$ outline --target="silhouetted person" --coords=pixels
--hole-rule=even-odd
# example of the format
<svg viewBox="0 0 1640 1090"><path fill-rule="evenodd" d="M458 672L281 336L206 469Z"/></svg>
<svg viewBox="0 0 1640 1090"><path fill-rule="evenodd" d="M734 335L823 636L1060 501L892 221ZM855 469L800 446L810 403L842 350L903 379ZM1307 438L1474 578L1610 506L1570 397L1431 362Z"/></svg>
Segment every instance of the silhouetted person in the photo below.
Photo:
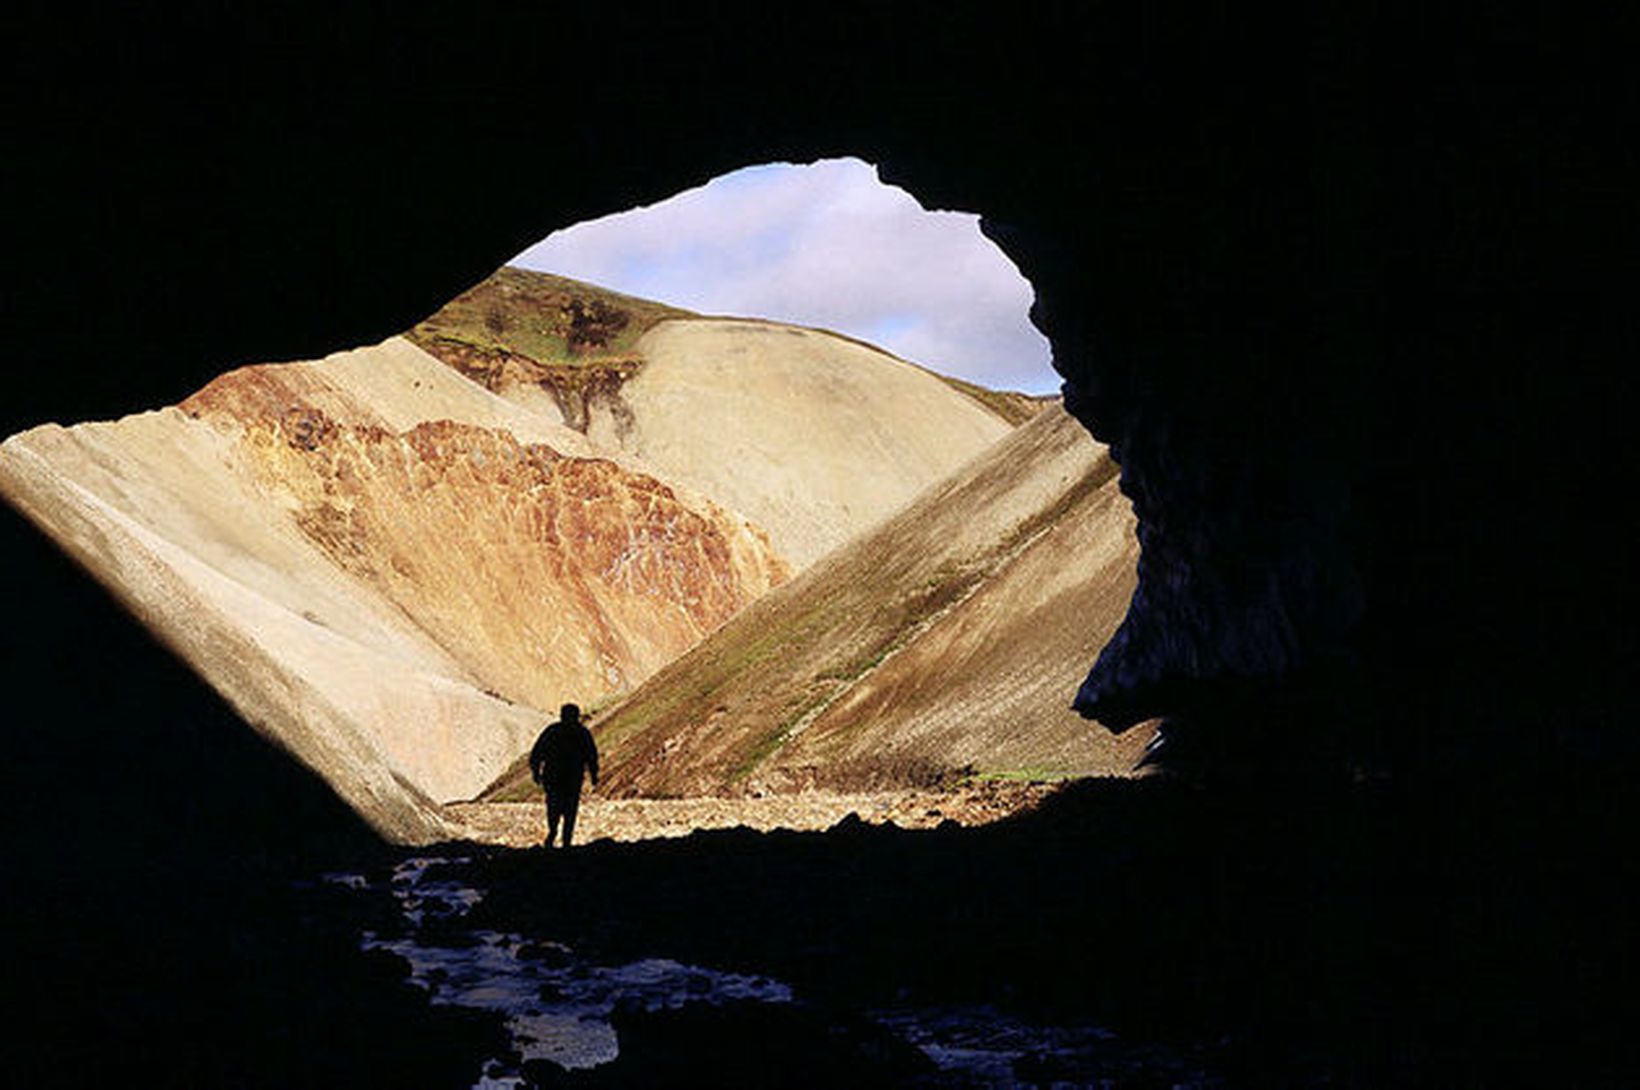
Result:
<svg viewBox="0 0 1640 1090"><path fill-rule="evenodd" d="M542 732L531 751L530 764L533 780L544 789L548 828L545 846L552 847L561 819L563 823L563 848L571 845L585 771L589 774L595 786L598 776L598 753L590 731L581 723L579 707L571 702L561 706L560 720L549 725Z"/></svg>

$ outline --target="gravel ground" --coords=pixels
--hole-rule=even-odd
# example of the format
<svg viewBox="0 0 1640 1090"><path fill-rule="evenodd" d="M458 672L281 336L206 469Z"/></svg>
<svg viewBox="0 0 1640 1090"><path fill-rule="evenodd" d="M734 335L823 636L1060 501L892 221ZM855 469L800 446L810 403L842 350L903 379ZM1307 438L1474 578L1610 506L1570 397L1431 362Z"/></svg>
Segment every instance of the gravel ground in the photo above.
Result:
<svg viewBox="0 0 1640 1090"><path fill-rule="evenodd" d="M688 835L695 830L744 826L763 831L772 829L817 830L831 828L852 812L869 824L893 824L901 828L931 828L949 820L965 826L982 825L1035 807L1059 788L1059 784L988 782L949 791L910 790L864 794L813 792L755 797L669 799L604 799L593 793L583 796L575 837L580 844L604 838L624 842ZM515 847L532 847L544 838L544 806L539 802L522 803L455 803L445 808L451 817L466 824L475 840Z"/></svg>

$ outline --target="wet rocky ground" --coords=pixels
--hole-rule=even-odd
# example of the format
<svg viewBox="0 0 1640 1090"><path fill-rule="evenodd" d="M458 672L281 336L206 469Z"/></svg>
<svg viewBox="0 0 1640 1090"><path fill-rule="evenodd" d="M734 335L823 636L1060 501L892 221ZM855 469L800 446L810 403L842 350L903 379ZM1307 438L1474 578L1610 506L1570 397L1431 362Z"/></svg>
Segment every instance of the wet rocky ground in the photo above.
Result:
<svg viewBox="0 0 1640 1090"><path fill-rule="evenodd" d="M1629 788L1583 777L1533 807L1528 790L1499 796L1381 784L1216 790L1160 781L1075 783L996 823L909 828L847 814L823 831L723 828L649 840L595 839L568 852L461 843L413 853L354 843L294 870L225 852L208 861L89 867L86 858L38 861L32 887L10 891L6 1076L10 1085L534 1087L720 1086L1171 1087L1630 1086L1637 1067L1625 1013L1596 997L1618 994L1636 977L1632 902L1637 862L1606 836Z"/></svg>
<svg viewBox="0 0 1640 1090"><path fill-rule="evenodd" d="M434 872L475 895L456 928L507 936L520 949L544 943L595 976L662 959L675 968L659 993L612 996L600 1014L617 1044L614 1059L584 1068L524 1055L515 1042L495 1073L531 1085L602 1086L670 1085L783 1086L1356 1087L1500 1085L1525 1076L1584 1086L1624 1086L1634 1058L1609 1009L1589 1001L1596 980L1619 986L1632 960L1632 925L1608 884L1636 864L1610 855L1589 834L1614 813L1624 787L1587 778L1555 787L1553 812L1503 805L1491 790L1451 785L1264 783L1206 789L1168 781L1083 781L1048 794L1001 821L964 827L951 817L919 829L848 814L823 831L711 828L678 838L594 841L570 850L474 848ZM725 979L776 993L733 994Z"/></svg>
<svg viewBox="0 0 1640 1090"><path fill-rule="evenodd" d="M1007 1009L1007 983L954 994L940 985L914 987L903 966L863 933L814 931L812 922L752 893L755 885L796 882L790 893L813 897L800 871L842 896L870 901L874 891L853 887L864 875L833 870L834 850L876 857L874 846L909 834L890 823L870 824L850 813L828 833L760 832L743 827L657 843L600 841L571 851L504 851L452 844L448 855L413 855L367 869L325 874L322 892L347 891L361 917L361 948L391 954L433 1005L486 1013L500 1022L508 1042L474 1058L474 1086L487 1090L540 1086L918 1086L923 1087L1132 1086L1217 1087L1225 1082L1204 1064L1201 1050L1176 1042L1163 1045L1128 1042L1080 1013ZM809 930L841 975L781 958L775 947L791 944L791 928ZM656 890L652 884L675 885L670 866L699 864L699 889ZM647 904L605 902L613 883L638 882ZM693 913L702 898L737 901L742 912ZM537 899L590 912L541 915L520 906ZM656 956L656 950L700 954L699 962ZM884 962L864 971L855 947ZM949 952L957 960L973 957L971 940ZM654 929L656 914L675 915L671 928ZM782 872L769 869L778 856L790 857ZM949 817L938 832L961 831ZM593 916L612 927L587 926Z"/></svg>

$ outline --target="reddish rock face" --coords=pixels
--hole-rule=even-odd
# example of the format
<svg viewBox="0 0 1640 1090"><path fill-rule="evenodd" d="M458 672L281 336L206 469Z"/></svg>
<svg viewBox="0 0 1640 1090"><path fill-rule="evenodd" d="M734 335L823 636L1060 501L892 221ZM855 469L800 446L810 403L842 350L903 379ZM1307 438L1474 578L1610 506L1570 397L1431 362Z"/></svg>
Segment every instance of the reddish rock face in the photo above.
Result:
<svg viewBox="0 0 1640 1090"><path fill-rule="evenodd" d="M584 436L482 389L400 339L311 362L247 367L223 375L178 406L99 423L42 426L0 442L0 495L19 506L234 706L244 719L326 780L386 837L426 843L459 835L438 804L474 796L532 743L548 710L568 700L591 705L650 676L790 573L760 529L680 484L665 482L620 453L605 457Z"/></svg>
<svg viewBox="0 0 1640 1090"><path fill-rule="evenodd" d="M372 423L342 424L262 369L250 369L221 378L183 407L222 427L242 429L237 448L261 489L284 505L303 534L340 568L381 592L406 619L440 645L488 691L543 708L573 698L590 701L647 677L789 574L758 530L704 501L686 502L664 483L601 458L568 457L544 444L523 444L507 431L436 419L399 433Z"/></svg>

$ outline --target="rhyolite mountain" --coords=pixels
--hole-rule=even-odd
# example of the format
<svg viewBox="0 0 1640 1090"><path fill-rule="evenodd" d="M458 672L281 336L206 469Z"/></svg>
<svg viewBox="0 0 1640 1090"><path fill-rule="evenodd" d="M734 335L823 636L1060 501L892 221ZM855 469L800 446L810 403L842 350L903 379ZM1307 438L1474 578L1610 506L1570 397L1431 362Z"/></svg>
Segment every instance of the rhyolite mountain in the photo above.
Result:
<svg viewBox="0 0 1640 1090"><path fill-rule="evenodd" d="M1057 406L1041 413L898 513L743 610L696 647L598 715L594 727L605 753L603 790L620 794L674 796L774 791L813 786L855 790L944 781L965 774L1036 777L1130 773L1154 736L1153 724L1117 735L1087 726L1065 697L1085 663L1111 638L1134 589L1138 552L1134 519L1108 451ZM533 792L522 760L485 794L489 799L521 800Z"/></svg>
<svg viewBox="0 0 1640 1090"><path fill-rule="evenodd" d="M426 841L456 833L437 804L475 795L527 747L547 711L566 698L592 703L640 683L762 595L887 516L1010 432L1025 402L975 392L869 346L821 331L755 320L707 318L543 274L505 268L402 336L314 361L246 366L225 373L176 405L106 423L37 426L0 443L0 490L255 725L319 774L378 830L398 841Z"/></svg>
<svg viewBox="0 0 1640 1090"><path fill-rule="evenodd" d="M486 389L582 433L601 451L637 456L652 471L695 488L765 528L781 557L800 568L841 543L1001 436L1007 429L1040 409L1042 401L935 376L866 344L820 330L742 318L709 318L541 273L505 267L408 332L410 339Z"/></svg>

